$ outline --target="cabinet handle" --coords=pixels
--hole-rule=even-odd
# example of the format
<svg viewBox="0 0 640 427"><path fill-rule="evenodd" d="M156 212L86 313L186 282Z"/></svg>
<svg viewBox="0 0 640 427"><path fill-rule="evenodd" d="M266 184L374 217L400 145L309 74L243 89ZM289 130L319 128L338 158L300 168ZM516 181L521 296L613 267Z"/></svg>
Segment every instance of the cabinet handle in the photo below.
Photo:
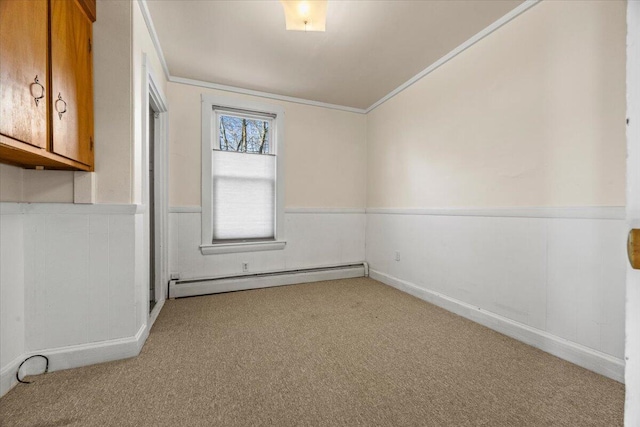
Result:
<svg viewBox="0 0 640 427"><path fill-rule="evenodd" d="M34 100L37 107L39 104L39 100L44 98L45 96L45 90L44 86L40 83L37 74L34 80L34 81L30 86L31 94L34 98ZM38 86L40 89L40 95L38 96L34 95L34 90L33 86Z"/></svg>
<svg viewBox="0 0 640 427"><path fill-rule="evenodd" d="M66 101L63 100L61 96L61 94L60 92L58 98L55 102L55 108L58 113L60 121L62 119L62 115L67 111L67 105ZM64 105L62 112L59 107L59 103L65 104Z"/></svg>

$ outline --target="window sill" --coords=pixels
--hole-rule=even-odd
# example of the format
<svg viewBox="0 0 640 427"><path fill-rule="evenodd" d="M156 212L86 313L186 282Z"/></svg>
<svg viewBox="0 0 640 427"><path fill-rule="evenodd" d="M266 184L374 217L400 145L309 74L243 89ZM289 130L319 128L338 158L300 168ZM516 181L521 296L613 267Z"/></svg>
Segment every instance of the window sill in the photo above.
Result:
<svg viewBox="0 0 640 427"><path fill-rule="evenodd" d="M200 249L203 255L209 255L233 253L250 252L277 250L284 250L287 241L279 240L277 241L254 242L238 243L205 244L200 246Z"/></svg>

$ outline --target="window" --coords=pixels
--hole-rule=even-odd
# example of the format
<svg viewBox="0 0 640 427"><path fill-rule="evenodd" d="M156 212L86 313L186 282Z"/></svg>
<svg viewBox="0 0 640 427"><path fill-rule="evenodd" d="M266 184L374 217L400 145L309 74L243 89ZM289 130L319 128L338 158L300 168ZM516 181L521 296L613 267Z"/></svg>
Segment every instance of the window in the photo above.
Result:
<svg viewBox="0 0 640 427"><path fill-rule="evenodd" d="M275 155L269 152L269 140L272 123L272 117L256 117L255 113L233 112L214 106L218 138L214 145L212 157L213 193L213 242L260 240L275 240Z"/></svg>
<svg viewBox="0 0 640 427"><path fill-rule="evenodd" d="M282 240L283 210L283 185L281 161L283 150L282 126L284 113L280 108L203 95L203 123L202 242L201 249L204 254L208 254L283 249L286 243Z"/></svg>

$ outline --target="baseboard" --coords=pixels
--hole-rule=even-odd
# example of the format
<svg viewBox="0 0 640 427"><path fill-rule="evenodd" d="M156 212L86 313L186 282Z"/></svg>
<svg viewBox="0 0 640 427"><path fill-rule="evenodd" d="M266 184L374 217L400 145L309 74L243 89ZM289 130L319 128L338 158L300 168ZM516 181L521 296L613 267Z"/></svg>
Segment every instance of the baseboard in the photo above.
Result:
<svg viewBox="0 0 640 427"><path fill-rule="evenodd" d="M362 277L366 275L365 264L356 266L348 266L332 269L334 268L311 269L306 271L302 270L287 272L272 272L244 277L194 279L187 281L171 281L169 287L170 298L176 298L236 291L305 283L349 278Z"/></svg>
<svg viewBox="0 0 640 427"><path fill-rule="evenodd" d="M565 360L624 384L624 361L615 357L561 338L544 331L534 328L447 296L429 290L423 289L412 283L399 279L376 270L370 269L370 277L381 282L459 315L503 334L523 342Z"/></svg>
<svg viewBox="0 0 640 427"><path fill-rule="evenodd" d="M0 397L3 396L17 384L16 376L16 372L20 364L26 357L21 355L13 360L0 371Z"/></svg>
<svg viewBox="0 0 640 427"><path fill-rule="evenodd" d="M163 298L156 302L156 304L153 309L149 315L148 320L148 333L150 333L150 331L154 324L157 318L165 303L166 300L163 296Z"/></svg>
<svg viewBox="0 0 640 427"><path fill-rule="evenodd" d="M149 334L149 328L143 324L135 336L124 338L79 345L42 350L26 353L8 364L0 373L0 398L17 384L16 372L21 362L32 355L43 354L49 358L49 372L80 367L134 357L139 354ZM34 358L34 364L30 366L24 366L21 371L21 376L41 373L40 362Z"/></svg>

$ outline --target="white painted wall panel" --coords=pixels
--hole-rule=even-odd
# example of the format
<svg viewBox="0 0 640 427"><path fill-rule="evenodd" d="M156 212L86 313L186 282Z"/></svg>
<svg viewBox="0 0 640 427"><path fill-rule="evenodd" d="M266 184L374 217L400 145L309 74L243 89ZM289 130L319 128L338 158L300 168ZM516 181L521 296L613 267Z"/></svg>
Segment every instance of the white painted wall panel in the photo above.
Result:
<svg viewBox="0 0 640 427"><path fill-rule="evenodd" d="M25 338L33 348L33 343L40 343L40 347L45 345L47 330L40 328L30 328L28 324L33 323L39 325L47 324L47 306L48 296L47 287L36 285L47 283L46 260L46 246L43 242L46 238L46 217L39 215L31 216L24 215L25 259L25 315L27 326L25 330ZM25 350L30 347L27 343Z"/></svg>
<svg viewBox="0 0 640 427"><path fill-rule="evenodd" d="M127 321L132 321L136 325L134 330L138 330L142 325L146 324L149 311L149 253L148 226L143 214L134 216L134 227L131 231L130 239L134 236L134 240L128 240L135 244L131 249L130 256L134 258L135 262L131 265L132 270L128 272L134 279L135 286L126 288L127 294L131 297L135 304L132 311L133 317ZM159 295L157 301L161 302L161 296ZM122 239L126 239L123 233Z"/></svg>
<svg viewBox="0 0 640 427"><path fill-rule="evenodd" d="M366 258L372 269L430 291L435 292L620 359L624 357L625 255L623 245L626 229L624 220L525 218L429 215L367 214ZM395 251L401 251L401 261L395 261Z"/></svg>
<svg viewBox="0 0 640 427"><path fill-rule="evenodd" d="M552 219L548 221L547 327L549 332L578 343L622 358L624 353L624 337L625 265L626 255L624 246L626 230L625 221Z"/></svg>
<svg viewBox="0 0 640 427"><path fill-rule="evenodd" d="M141 215L120 216L110 216L110 233L109 250L110 258L109 262L110 270L109 278L110 284L110 322L111 326L110 339L134 336L137 330L135 312L135 279L134 275L136 258L134 257L135 251L135 221Z"/></svg>
<svg viewBox="0 0 640 427"><path fill-rule="evenodd" d="M360 262L365 260L365 213L285 213L285 237L287 244L284 250L212 255L202 255L199 248L201 241L201 220L200 213L188 212L171 212L169 216L170 228L170 272L181 273L181 279L223 276L242 274L242 262L248 262L250 272L260 272L313 267Z"/></svg>
<svg viewBox="0 0 640 427"><path fill-rule="evenodd" d="M91 215L89 219L89 266L88 303L91 308L91 313L87 321L88 335L92 337L97 341L110 340L110 260L109 215Z"/></svg>
<svg viewBox="0 0 640 427"><path fill-rule="evenodd" d="M0 164L0 200L4 202L19 202L22 200L23 186L23 169L16 166L5 164Z"/></svg>
<svg viewBox="0 0 640 427"><path fill-rule="evenodd" d="M38 353L50 355L50 370L64 369L130 357L137 355L148 334L148 289L147 247L143 243L143 210L134 205L89 205L0 203L0 396L7 392L14 383L15 373L20 362L31 354Z"/></svg>
<svg viewBox="0 0 640 427"><path fill-rule="evenodd" d="M89 282L89 248L88 217L83 215L50 215L48 216L36 216L45 223L44 239L37 235L30 238L45 246L45 256L44 260L32 259L26 254L27 269L34 262L45 262L45 282L32 283L38 291L43 291L47 294L46 312L46 324L38 325L46 330L41 348L52 348L63 345L72 345L85 343L88 337L86 326L90 310L89 304L86 302L88 295L87 287ZM33 326L27 321L27 332ZM28 221L34 216L30 216Z"/></svg>
<svg viewBox="0 0 640 427"><path fill-rule="evenodd" d="M24 214L25 262L25 304L26 310L25 351L32 351L69 346L133 336L137 331L134 306L134 215L48 214Z"/></svg>
<svg viewBox="0 0 640 427"><path fill-rule="evenodd" d="M13 361L24 353L25 306L24 301L24 266L23 219L21 214L1 214L0 219L0 372L8 369ZM0 397L7 385L3 384L0 388Z"/></svg>

